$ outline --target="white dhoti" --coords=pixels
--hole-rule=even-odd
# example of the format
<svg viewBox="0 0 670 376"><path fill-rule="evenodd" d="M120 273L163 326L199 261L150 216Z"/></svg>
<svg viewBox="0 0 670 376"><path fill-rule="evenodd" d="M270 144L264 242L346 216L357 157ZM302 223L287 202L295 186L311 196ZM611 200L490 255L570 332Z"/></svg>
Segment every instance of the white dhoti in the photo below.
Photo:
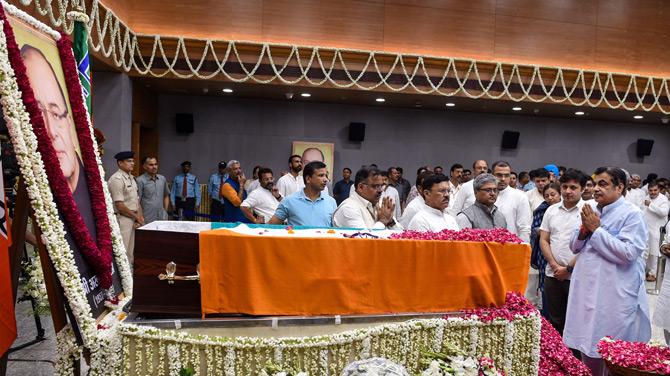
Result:
<svg viewBox="0 0 670 376"><path fill-rule="evenodd" d="M666 258L665 273L660 292L657 300L653 318L653 324L664 329L664 331L669 332L670 330L670 259Z"/></svg>
<svg viewBox="0 0 670 376"><path fill-rule="evenodd" d="M121 234L128 259L132 268L133 262L134 238L135 229L133 224L135 223L134 219L117 214L116 217L119 224Z"/></svg>

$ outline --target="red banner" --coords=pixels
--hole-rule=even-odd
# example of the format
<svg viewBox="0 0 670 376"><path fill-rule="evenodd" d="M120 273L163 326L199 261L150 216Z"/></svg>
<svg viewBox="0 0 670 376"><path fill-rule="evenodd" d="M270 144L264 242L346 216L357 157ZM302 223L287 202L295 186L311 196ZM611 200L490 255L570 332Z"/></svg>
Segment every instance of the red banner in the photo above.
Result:
<svg viewBox="0 0 670 376"><path fill-rule="evenodd" d="M4 183L0 177L0 197L2 200L0 203L0 357L4 354L15 340L17 333L14 309L15 300L13 295L11 279L9 250L10 240L9 222L7 218L6 202L4 192ZM0 165L0 171L2 171L1 164Z"/></svg>

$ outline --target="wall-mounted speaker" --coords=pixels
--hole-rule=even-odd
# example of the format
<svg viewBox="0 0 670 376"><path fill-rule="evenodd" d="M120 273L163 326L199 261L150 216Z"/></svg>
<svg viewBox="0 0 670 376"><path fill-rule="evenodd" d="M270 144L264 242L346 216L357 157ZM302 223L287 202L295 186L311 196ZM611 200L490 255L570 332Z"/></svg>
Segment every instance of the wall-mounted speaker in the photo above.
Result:
<svg viewBox="0 0 670 376"><path fill-rule="evenodd" d="M176 132L179 134L189 134L194 132L194 121L192 113L176 113Z"/></svg>
<svg viewBox="0 0 670 376"><path fill-rule="evenodd" d="M363 142L365 137L365 123L355 122L353 122L349 124L349 141L356 142Z"/></svg>
<svg viewBox="0 0 670 376"><path fill-rule="evenodd" d="M504 149L516 149L517 147L520 134L520 132L514 131L504 131L502 138L501 144L501 148Z"/></svg>
<svg viewBox="0 0 670 376"><path fill-rule="evenodd" d="M644 139L638 139L637 142L637 147L636 152L638 157L650 156L654 142L654 140Z"/></svg>

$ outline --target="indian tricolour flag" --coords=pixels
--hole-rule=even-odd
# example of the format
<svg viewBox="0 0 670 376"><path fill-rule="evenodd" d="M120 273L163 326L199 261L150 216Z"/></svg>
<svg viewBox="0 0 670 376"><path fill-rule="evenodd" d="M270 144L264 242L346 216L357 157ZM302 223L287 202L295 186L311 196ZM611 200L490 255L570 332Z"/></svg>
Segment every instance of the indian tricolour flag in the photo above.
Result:
<svg viewBox="0 0 670 376"><path fill-rule="evenodd" d="M3 179L0 178L0 215L0 357L6 352L14 341L17 333L14 309L14 301L10 269L9 247L10 243L8 214L4 192L4 186ZM2 171L2 167L0 162L0 171Z"/></svg>

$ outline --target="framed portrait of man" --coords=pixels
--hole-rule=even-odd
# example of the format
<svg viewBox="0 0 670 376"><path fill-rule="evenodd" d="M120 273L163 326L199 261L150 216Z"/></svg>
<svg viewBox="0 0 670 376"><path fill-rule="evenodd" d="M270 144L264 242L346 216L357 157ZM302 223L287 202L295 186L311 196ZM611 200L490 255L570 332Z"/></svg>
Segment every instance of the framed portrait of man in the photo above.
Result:
<svg viewBox="0 0 670 376"><path fill-rule="evenodd" d="M302 158L303 166L312 161L320 161L325 163L327 167L329 179L333 179L334 149L334 143L324 143L308 141L293 141L292 146L292 154L301 156Z"/></svg>
<svg viewBox="0 0 670 376"><path fill-rule="evenodd" d="M78 210L92 238L96 240L96 225L80 147L73 118L64 75L57 45L51 36L36 29L18 18L8 17L13 30L35 99L44 119L45 127L54 149L62 172L71 191ZM94 317L100 316L105 310L104 302L106 297L106 291L101 287L95 272L84 258L71 234L73 229L68 229L66 224L66 238L73 252L76 265L79 271L86 296ZM113 296L122 293L121 281L114 261L113 266ZM63 214L59 206L59 216L63 219Z"/></svg>

